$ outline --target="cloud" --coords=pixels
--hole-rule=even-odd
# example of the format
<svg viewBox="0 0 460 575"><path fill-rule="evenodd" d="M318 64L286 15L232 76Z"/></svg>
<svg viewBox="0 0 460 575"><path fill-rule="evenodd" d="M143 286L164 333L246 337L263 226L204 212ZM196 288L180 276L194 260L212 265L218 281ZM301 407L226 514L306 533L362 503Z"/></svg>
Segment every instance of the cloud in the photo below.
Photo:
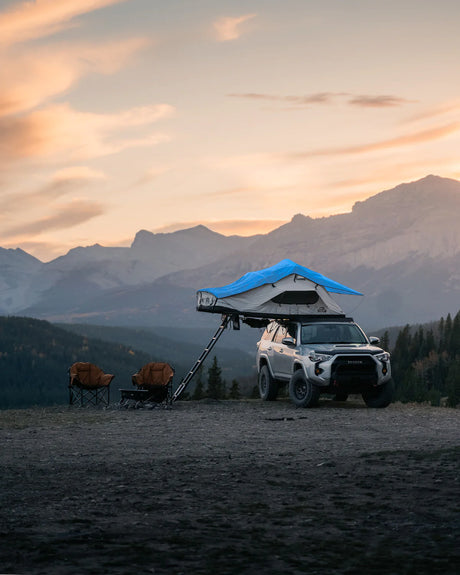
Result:
<svg viewBox="0 0 460 575"><path fill-rule="evenodd" d="M134 182L130 187L138 187L149 184L158 179L162 175L170 171L170 167L159 167L155 168L152 168L148 170L136 180Z"/></svg>
<svg viewBox="0 0 460 575"><path fill-rule="evenodd" d="M82 199L78 199L59 207L54 213L43 218L28 222L22 222L17 225L2 229L2 235L7 236L9 241L14 237L23 237L39 235L43 232L48 232L52 230L67 229L76 226L104 213L105 209L101 203Z"/></svg>
<svg viewBox="0 0 460 575"><path fill-rule="evenodd" d="M51 157L64 158L72 161L99 157L116 153L126 148L152 146L169 138L162 134L153 134L130 137L130 129L138 127L144 127L164 118L170 117L174 111L174 107L164 104L138 107L122 111L117 114L98 114L76 111L67 104L57 104L32 112L25 116L0 119L0 158L7 161L29 158Z"/></svg>
<svg viewBox="0 0 460 575"><path fill-rule="evenodd" d="M77 16L126 1L125 0L36 0L34 2L28 1L13 5L10 9L0 12L0 45L10 45L52 35L69 26L70 21Z"/></svg>
<svg viewBox="0 0 460 575"><path fill-rule="evenodd" d="M213 25L217 40L220 42L224 42L238 39L242 34L240 27L243 23L254 18L257 14L247 14L239 17L223 17L215 21Z"/></svg>
<svg viewBox="0 0 460 575"><path fill-rule="evenodd" d="M86 166L70 166L70 167L59 169L61 170L56 171L53 177L53 180L58 181L65 181L63 180L71 181L78 180L76 181L95 180L103 180L107 178L106 174L99 170L95 170Z"/></svg>
<svg viewBox="0 0 460 575"><path fill-rule="evenodd" d="M118 70L136 53L145 47L149 42L141 37L109 43L83 43L68 45L60 44L58 49L54 47L39 47L32 51L21 50L11 51L0 55L0 84L2 88L0 95L0 117L25 111L37 106L52 97L66 92L83 76L90 73L112 74Z"/></svg>
<svg viewBox="0 0 460 575"><path fill-rule="evenodd" d="M399 97L392 95L379 95L375 96L365 95L358 95L353 97L349 100L349 104L356 106L365 107L380 108L393 107L403 105L407 103L414 103L414 100L409 100Z"/></svg>
<svg viewBox="0 0 460 575"><path fill-rule="evenodd" d="M284 157L292 159L302 159L310 157L340 155L357 154L366 153L411 145L415 145L434 141L448 136L460 131L460 122L453 122L446 125L427 129L393 138L360 145L336 148L328 148L290 154Z"/></svg>
<svg viewBox="0 0 460 575"><path fill-rule="evenodd" d="M27 209L46 206L51 202L69 193L72 193L90 183L94 181L106 179L105 173L83 166L74 166L58 170L54 175L51 180L34 191L28 192L17 192L4 195L0 200L0 210L3 214L19 210L18 207L27 206Z"/></svg>
<svg viewBox="0 0 460 575"><path fill-rule="evenodd" d="M229 97L263 101L278 102L291 105L289 109L304 108L315 104L326 105L330 105L334 104L338 101L345 100L347 104L355 106L379 108L399 106L408 103L413 103L414 101L405 99L394 95L356 95L354 96L346 92L321 92L299 96L289 95L284 96L249 92L251 93L238 93L228 94Z"/></svg>
<svg viewBox="0 0 460 575"><path fill-rule="evenodd" d="M337 93L321 92L303 96L282 96L259 93L239 93L227 94L230 97L266 101L287 103L298 106L304 106L312 104L330 104L335 97L342 95L341 93Z"/></svg>
<svg viewBox="0 0 460 575"><path fill-rule="evenodd" d="M408 123L415 122L430 120L437 117L444 115L449 115L454 117L458 117L460 110L460 100L455 100L440 104L439 106L433 107L420 113L413 117L409 119Z"/></svg>

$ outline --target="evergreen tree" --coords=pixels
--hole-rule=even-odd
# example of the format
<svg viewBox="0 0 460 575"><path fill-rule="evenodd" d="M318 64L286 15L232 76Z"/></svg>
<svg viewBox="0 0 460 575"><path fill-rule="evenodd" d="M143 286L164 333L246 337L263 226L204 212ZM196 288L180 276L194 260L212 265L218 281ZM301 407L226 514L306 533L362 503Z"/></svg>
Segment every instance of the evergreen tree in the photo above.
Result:
<svg viewBox="0 0 460 575"><path fill-rule="evenodd" d="M450 365L446 380L446 389L448 398L447 401L447 405L451 407L455 407L460 404L460 356Z"/></svg>
<svg viewBox="0 0 460 575"><path fill-rule="evenodd" d="M192 395L192 400L199 400L204 398L205 396L204 390L203 375L203 366L201 365L197 373L197 382L194 391Z"/></svg>
<svg viewBox="0 0 460 575"><path fill-rule="evenodd" d="M236 400L241 398L241 394L239 390L239 385L238 381L235 379L233 379L229 394L229 399L234 399Z"/></svg>
<svg viewBox="0 0 460 575"><path fill-rule="evenodd" d="M460 312L458 312L454 318L452 325L451 336L449 344L449 351L453 360L457 355L460 355Z"/></svg>
<svg viewBox="0 0 460 575"><path fill-rule="evenodd" d="M387 350L389 350L390 346L389 337L389 333L387 329L382 336L380 346L381 344L382 349Z"/></svg>
<svg viewBox="0 0 460 575"><path fill-rule="evenodd" d="M216 355L214 357L213 362L211 366L208 370L208 378L207 397L214 399L222 399L224 395L224 386L221 374L222 371L218 364Z"/></svg>

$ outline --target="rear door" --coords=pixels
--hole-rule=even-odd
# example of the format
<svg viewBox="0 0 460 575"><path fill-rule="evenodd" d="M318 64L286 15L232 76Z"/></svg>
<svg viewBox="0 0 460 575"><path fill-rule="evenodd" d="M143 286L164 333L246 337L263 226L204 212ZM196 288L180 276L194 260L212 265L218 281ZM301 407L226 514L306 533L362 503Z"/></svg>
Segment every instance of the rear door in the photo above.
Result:
<svg viewBox="0 0 460 575"><path fill-rule="evenodd" d="M289 347L282 343L282 340L289 335L286 327L280 325L277 330L272 341L272 349L271 364L275 377L285 379L290 376L290 363L291 361Z"/></svg>

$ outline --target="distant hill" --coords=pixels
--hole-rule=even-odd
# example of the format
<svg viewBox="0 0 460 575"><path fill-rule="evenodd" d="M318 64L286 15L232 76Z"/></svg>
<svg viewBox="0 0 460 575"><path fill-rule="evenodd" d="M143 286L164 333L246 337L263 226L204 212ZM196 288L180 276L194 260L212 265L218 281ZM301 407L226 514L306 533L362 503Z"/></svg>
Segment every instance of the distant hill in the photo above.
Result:
<svg viewBox="0 0 460 575"><path fill-rule="evenodd" d="M138 328L103 326L87 324L64 324L60 327L89 338L118 343L133 349L140 350L162 361L167 361L175 368L178 382L186 375L209 342L219 324L217 321L213 329L185 329L163 328L159 330L144 328ZM235 378L255 376L256 341L260 338L259 330L251 329L242 325L242 330L238 332L228 329L222 336L205 362L204 367L208 368L214 355L217 356L222 372L222 377L229 383ZM190 388L194 386L193 381Z"/></svg>
<svg viewBox="0 0 460 575"><path fill-rule="evenodd" d="M352 212L316 219L298 213L290 222L267 234L248 238L226 237L201 226L168 234L155 234L143 230L139 232L130 248L79 247L45 265L20 250L0 250L0 313L32 316L56 322L125 326L213 328L217 319L195 311L195 293L197 289L224 285L237 279L247 272L270 266L287 257L365 294L364 298L346 296L338 299L344 310L368 330L409 323L427 322L457 311L460 298L460 227L457 222L460 211L460 181L430 175L415 182L405 183L355 204Z"/></svg>
<svg viewBox="0 0 460 575"><path fill-rule="evenodd" d="M39 405L68 404L68 369L75 361L88 361L96 364L107 373L116 374L111 386L113 399L117 402L118 388L131 386L131 374L136 372L140 366L153 359L151 355L131 349L120 344L110 343L77 335L52 325L46 321L22 317L0 317L0 408L19 408Z"/></svg>
<svg viewBox="0 0 460 575"><path fill-rule="evenodd" d="M119 400L119 388L131 388L131 375L148 361L166 361L175 368L174 387L176 387L195 362L212 334L202 333L202 338L192 343L163 337L144 329L138 329L75 325L64 327L54 325L46 321L25 317L0 317L0 409L27 407L37 405L68 404L68 369L75 361L88 361L96 364L107 373L112 373L116 376L111 385L111 403ZM255 346L246 351L234 348L222 347L217 344L210 358L204 365L206 371L215 354L222 369L222 376L229 385L233 378L255 376ZM193 390L195 384L193 380L188 391Z"/></svg>

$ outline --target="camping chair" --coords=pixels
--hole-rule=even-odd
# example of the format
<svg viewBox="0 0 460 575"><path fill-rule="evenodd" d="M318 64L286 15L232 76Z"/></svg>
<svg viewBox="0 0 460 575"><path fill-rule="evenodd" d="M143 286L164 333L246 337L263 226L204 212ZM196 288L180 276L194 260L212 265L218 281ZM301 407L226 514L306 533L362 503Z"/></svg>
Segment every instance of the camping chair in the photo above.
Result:
<svg viewBox="0 0 460 575"><path fill-rule="evenodd" d="M172 383L174 374L174 370L168 363L160 362L151 362L146 364L136 373L132 375L132 382L136 389L127 390L121 388L121 405L127 404L129 400L134 400L139 407L145 402L158 403L163 403L169 407L172 395Z"/></svg>
<svg viewBox="0 0 460 575"><path fill-rule="evenodd" d="M115 376L111 374L106 374L97 366L91 363L83 362L76 362L69 369L69 401L70 405L78 404L82 407L85 405L103 405L108 406L110 398L110 384Z"/></svg>

